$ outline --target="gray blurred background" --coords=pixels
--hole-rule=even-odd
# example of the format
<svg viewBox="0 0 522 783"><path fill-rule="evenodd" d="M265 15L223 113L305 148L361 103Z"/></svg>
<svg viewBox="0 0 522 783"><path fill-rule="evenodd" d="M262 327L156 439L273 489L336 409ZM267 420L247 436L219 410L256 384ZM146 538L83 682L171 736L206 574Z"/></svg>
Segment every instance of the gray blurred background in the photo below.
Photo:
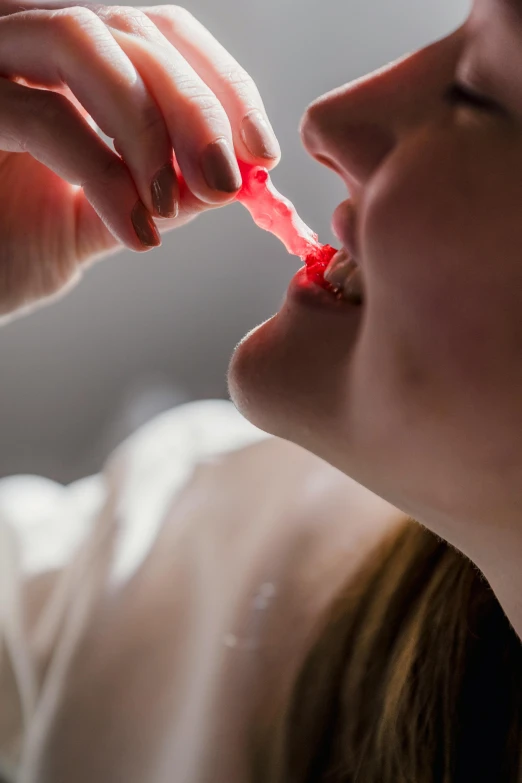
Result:
<svg viewBox="0 0 522 783"><path fill-rule="evenodd" d="M198 219L190 225L163 238L163 247L143 256L126 250L89 270L79 286L62 301L0 329L0 476L16 473L39 473L65 482L100 469L106 455L126 434L155 414L186 400L226 396L226 369L233 347L248 330L274 313L298 264L274 238L256 228L245 210L237 204ZM346 196L335 176L309 159L301 148L296 129L305 106L318 95L443 36L463 21L470 5L466 0L205 0L186 0L185 4L216 36L256 79L282 147L283 159L273 178L277 188L294 201L304 220L318 231L323 241L331 241L330 216L337 203ZM325 42L327 55L318 52L318 46Z"/></svg>

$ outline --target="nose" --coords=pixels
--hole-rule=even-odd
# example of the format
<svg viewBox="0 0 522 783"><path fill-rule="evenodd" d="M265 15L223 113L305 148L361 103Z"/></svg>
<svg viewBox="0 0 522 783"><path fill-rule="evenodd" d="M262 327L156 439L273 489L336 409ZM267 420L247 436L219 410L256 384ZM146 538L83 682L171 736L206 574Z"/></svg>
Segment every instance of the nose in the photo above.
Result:
<svg viewBox="0 0 522 783"><path fill-rule="evenodd" d="M426 122L433 112L442 110L444 87L452 80L461 43L463 27L452 35L386 66L369 75L330 92L313 102L307 110L301 124L301 135L305 147L313 157L337 171L343 178L352 194L370 178L383 161L411 131Z"/></svg>

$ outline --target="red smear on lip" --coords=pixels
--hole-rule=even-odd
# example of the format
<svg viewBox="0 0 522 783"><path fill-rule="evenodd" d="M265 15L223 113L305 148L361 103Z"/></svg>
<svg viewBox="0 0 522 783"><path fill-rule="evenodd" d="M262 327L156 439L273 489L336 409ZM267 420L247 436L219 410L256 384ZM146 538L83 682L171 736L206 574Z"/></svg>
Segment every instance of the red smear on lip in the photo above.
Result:
<svg viewBox="0 0 522 783"><path fill-rule="evenodd" d="M273 234L283 243L290 254L297 255L306 263L309 280L329 288L324 279L324 273L330 261L337 251L329 245L323 245L319 242L318 237L300 218L291 202L279 193L272 184L268 170L260 166L255 166L238 161L243 181L243 185L237 196L237 200L247 208L256 224L261 228Z"/></svg>

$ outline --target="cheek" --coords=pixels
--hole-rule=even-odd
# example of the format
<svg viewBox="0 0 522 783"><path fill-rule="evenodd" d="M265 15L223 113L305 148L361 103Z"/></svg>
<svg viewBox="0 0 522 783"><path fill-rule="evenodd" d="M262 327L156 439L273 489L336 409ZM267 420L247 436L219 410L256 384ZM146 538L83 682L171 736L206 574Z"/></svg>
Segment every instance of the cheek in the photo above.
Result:
<svg viewBox="0 0 522 783"><path fill-rule="evenodd" d="M519 141L513 150L503 138L492 140L487 132L473 134L465 129L444 128L421 133L397 150L368 186L361 207L361 244L371 294L376 296L392 295L420 321L428 321L423 314L435 316L444 311L449 300L457 303L466 316L469 293L487 294L488 286L496 283L494 273L498 278L500 291L519 279L522 226L519 215L522 198L522 158Z"/></svg>
<svg viewBox="0 0 522 783"><path fill-rule="evenodd" d="M449 246L448 237L455 237L455 217L447 202L448 182L445 186L420 156L414 156L405 161L398 156L377 175L367 190L362 210L361 231L361 246L367 286L367 327L362 337L361 356L366 372L372 371L371 383L376 384L378 376L382 407L396 413L404 404L410 416L412 403L418 399L422 389L432 388L438 363L434 355L455 333L459 317L452 291L461 286L464 275L462 263L456 276L456 249Z"/></svg>
<svg viewBox="0 0 522 783"><path fill-rule="evenodd" d="M398 415L396 422L410 421L415 416L437 415L465 403L469 388L481 389L501 368L511 350L522 304L521 267L515 248L522 239L520 224L513 212L512 204L522 197L521 187L496 152L449 139L442 134L407 145L408 149L392 158L367 188L362 208L360 236L368 294L368 319L361 346L366 385L379 380L381 408ZM486 161L482 167L477 166L477 159Z"/></svg>
<svg viewBox="0 0 522 783"><path fill-rule="evenodd" d="M440 166L439 158L444 161L444 156L431 146L429 152L419 140L418 149L412 144L379 172L366 191L361 215L361 242L371 304L373 299L386 308L387 301L408 311L412 318L428 322L422 314L438 314L451 291L462 287L474 265L473 245L476 226L467 226L470 206L470 196L456 187L456 173L449 160Z"/></svg>

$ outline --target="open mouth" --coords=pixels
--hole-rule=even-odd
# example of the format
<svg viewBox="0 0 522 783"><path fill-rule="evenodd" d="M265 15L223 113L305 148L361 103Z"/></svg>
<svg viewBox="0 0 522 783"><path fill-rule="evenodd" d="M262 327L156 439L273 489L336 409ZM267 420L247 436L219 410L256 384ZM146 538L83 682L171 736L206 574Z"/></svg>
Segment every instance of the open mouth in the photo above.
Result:
<svg viewBox="0 0 522 783"><path fill-rule="evenodd" d="M338 251L330 245L323 245L319 242L318 237L301 219L292 203L278 192L273 185L266 168L239 162L243 183L242 187L237 196L237 200L247 208L256 224L276 236L285 246L289 253L300 257L306 265L308 280L324 289L337 298L345 299L351 303L359 305L363 303L363 289L361 272L354 258L344 249Z"/></svg>
<svg viewBox="0 0 522 783"><path fill-rule="evenodd" d="M338 298L342 298L357 306L364 303L364 293L361 269L357 263L344 248L338 251L329 245L320 246L318 251L304 259L307 269L308 278Z"/></svg>

